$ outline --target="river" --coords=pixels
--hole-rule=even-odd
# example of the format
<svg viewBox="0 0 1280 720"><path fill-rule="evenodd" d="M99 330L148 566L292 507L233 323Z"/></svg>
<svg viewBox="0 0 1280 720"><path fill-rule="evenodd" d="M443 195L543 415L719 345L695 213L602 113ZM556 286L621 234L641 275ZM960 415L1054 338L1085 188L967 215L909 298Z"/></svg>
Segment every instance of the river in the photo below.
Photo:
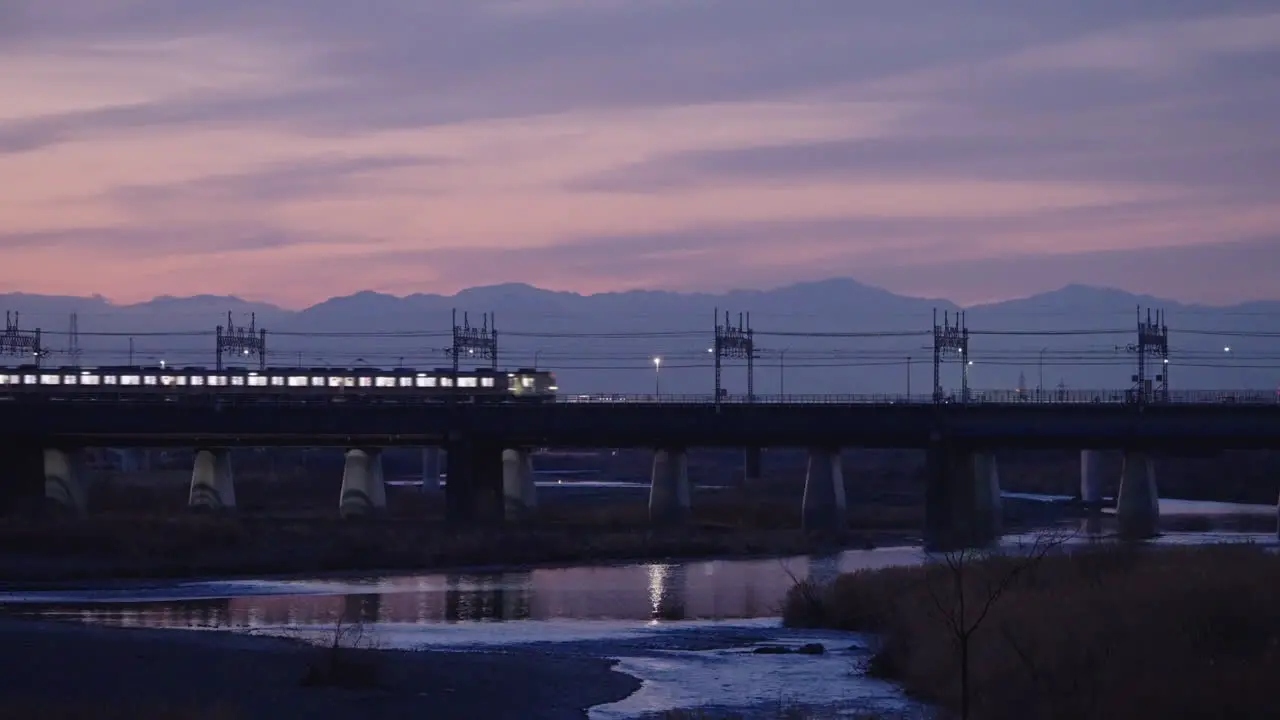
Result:
<svg viewBox="0 0 1280 720"><path fill-rule="evenodd" d="M620 659L619 669L645 681L640 691L620 702L591 709L593 720L619 720L670 709L700 706L743 712L747 717L775 717L778 704L803 704L844 711L871 711L910 717L926 714L891 684L865 677L858 668L869 657L868 638L845 633L782 629L777 610L794 578L828 578L842 572L920 562L924 556L919 546L846 551L837 555L763 560L720 560L386 576L235 580L229 581L104 584L54 591L0 593L0 605L25 614L106 624L319 637L331 635L336 618L359 619L380 648L465 650L481 646L537 646L544 651ZM1276 516L1273 507L1162 500L1162 517L1192 517L1231 528L1231 518ZM1167 532L1156 543L1256 542L1275 545L1275 534L1208 529L1200 532ZM823 655L764 654L752 652L763 645L796 647L817 642L827 648ZM1026 538L1006 537L1004 542L1015 545Z"/></svg>

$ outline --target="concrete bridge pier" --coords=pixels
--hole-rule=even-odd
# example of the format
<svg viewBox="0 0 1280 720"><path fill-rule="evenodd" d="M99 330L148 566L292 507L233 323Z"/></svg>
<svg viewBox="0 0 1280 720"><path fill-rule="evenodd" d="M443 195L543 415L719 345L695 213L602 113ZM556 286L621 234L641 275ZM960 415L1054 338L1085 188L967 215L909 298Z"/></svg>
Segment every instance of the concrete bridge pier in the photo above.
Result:
<svg viewBox="0 0 1280 720"><path fill-rule="evenodd" d="M77 516L86 515L88 508L88 466L83 451L68 449L44 449L43 455L45 499L61 511Z"/></svg>
<svg viewBox="0 0 1280 720"><path fill-rule="evenodd" d="M743 488L748 491L754 490L761 485L762 473L762 449L758 447L747 447L744 453L744 465Z"/></svg>
<svg viewBox="0 0 1280 720"><path fill-rule="evenodd" d="M1002 529L1002 504L1000 498L998 462L993 454L975 453L956 447L936 446L928 450L925 543L927 549L941 551L988 546L999 538Z"/></svg>
<svg viewBox="0 0 1280 720"><path fill-rule="evenodd" d="M189 496L189 507L193 509L216 511L231 511L236 507L234 480L229 450L225 448L201 448L196 450Z"/></svg>
<svg viewBox="0 0 1280 720"><path fill-rule="evenodd" d="M387 505L382 457L382 451L378 449L351 449L346 452L340 493L339 512L343 519L363 518L385 513Z"/></svg>
<svg viewBox="0 0 1280 720"><path fill-rule="evenodd" d="M505 514L503 448L501 443L487 440L463 438L450 444L446 451L448 481L446 487L446 518L453 522L472 522L476 521L497 522L502 520Z"/></svg>
<svg viewBox="0 0 1280 720"><path fill-rule="evenodd" d="M421 491L425 493L435 492L440 486L441 471L443 466L442 459L442 450L437 447L426 447L421 450L422 460L422 480Z"/></svg>
<svg viewBox="0 0 1280 720"><path fill-rule="evenodd" d="M1089 509L1100 509L1103 500L1101 466L1101 452L1094 450L1081 450L1081 466L1080 493L1083 504Z"/></svg>
<svg viewBox="0 0 1280 720"><path fill-rule="evenodd" d="M805 531L818 531L822 530L841 531L847 529L847 505L840 448L811 448L809 454L808 464L802 502L802 526Z"/></svg>
<svg viewBox="0 0 1280 720"><path fill-rule="evenodd" d="M530 519L536 514L537 501L531 453L526 449L507 449L502 452L503 474L504 520L515 521Z"/></svg>
<svg viewBox="0 0 1280 720"><path fill-rule="evenodd" d="M1123 469L1116 510L1119 534L1127 539L1147 539L1158 535L1159 518L1158 493L1153 459L1148 454L1138 451L1125 451Z"/></svg>
<svg viewBox="0 0 1280 720"><path fill-rule="evenodd" d="M667 448L655 450L653 462L649 506L650 521L655 524L680 524L686 522L691 514L691 501L688 475L687 454L684 448Z"/></svg>

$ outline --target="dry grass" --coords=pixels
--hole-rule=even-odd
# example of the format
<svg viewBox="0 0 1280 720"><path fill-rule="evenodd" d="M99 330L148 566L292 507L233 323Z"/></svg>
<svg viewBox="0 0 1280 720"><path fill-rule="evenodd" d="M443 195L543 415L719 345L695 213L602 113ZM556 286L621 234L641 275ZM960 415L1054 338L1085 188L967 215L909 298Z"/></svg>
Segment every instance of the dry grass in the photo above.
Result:
<svg viewBox="0 0 1280 720"><path fill-rule="evenodd" d="M972 717L995 720L1067 718L1203 717L1280 718L1280 695L1273 689L1280 662L1280 557L1249 545L1151 549L1116 547L1046 557L1011 584L973 636L969 650ZM883 641L871 671L902 681L909 691L950 709L959 707L959 655L954 634L948 631L942 609L958 606L954 574L946 566L934 565L846 574L827 587L797 586L789 596L785 612L787 623L879 633ZM962 579L963 594L972 609L1021 560L991 557L969 566Z"/></svg>

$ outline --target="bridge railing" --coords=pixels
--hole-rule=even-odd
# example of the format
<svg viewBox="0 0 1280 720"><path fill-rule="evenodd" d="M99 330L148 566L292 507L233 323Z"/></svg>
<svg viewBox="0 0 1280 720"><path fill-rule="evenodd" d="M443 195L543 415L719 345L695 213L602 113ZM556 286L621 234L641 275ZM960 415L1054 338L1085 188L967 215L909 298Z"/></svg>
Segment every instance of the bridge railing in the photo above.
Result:
<svg viewBox="0 0 1280 720"><path fill-rule="evenodd" d="M1072 404L1123 404L1133 402L1130 390L1103 390L1028 391L984 390L971 390L967 400L956 394L945 395L942 402L950 404L997 404L1001 405ZM752 398L742 395L728 395L721 398L721 404L934 404L933 395L880 393L876 394L814 394L756 395ZM557 396L558 403L619 404L710 404L715 402L714 394L642 394L588 393ZM1280 393L1261 391L1186 390L1169 392L1169 404L1226 404L1273 405L1280 404ZM1153 404L1164 401L1152 400Z"/></svg>

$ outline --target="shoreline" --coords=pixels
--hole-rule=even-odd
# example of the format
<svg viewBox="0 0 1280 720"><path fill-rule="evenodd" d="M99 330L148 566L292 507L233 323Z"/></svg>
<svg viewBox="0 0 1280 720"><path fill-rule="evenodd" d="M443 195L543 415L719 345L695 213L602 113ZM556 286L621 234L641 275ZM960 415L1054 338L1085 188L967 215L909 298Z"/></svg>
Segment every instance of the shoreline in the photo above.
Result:
<svg viewBox="0 0 1280 720"><path fill-rule="evenodd" d="M226 720L251 718L452 717L584 719L590 707L621 701L640 688L641 681L615 669L617 661L520 649L457 651L360 649L347 651L376 668L378 683L372 687L348 688L303 685L303 678L327 650L293 640L240 633L109 627L71 621L34 620L0 616L0 659L7 671L0 675L0 689L10 710L27 710L31 717L52 716L58 711L110 707L117 713L128 707L144 718L149 710L179 711L163 717L210 717L210 710L221 709Z"/></svg>

